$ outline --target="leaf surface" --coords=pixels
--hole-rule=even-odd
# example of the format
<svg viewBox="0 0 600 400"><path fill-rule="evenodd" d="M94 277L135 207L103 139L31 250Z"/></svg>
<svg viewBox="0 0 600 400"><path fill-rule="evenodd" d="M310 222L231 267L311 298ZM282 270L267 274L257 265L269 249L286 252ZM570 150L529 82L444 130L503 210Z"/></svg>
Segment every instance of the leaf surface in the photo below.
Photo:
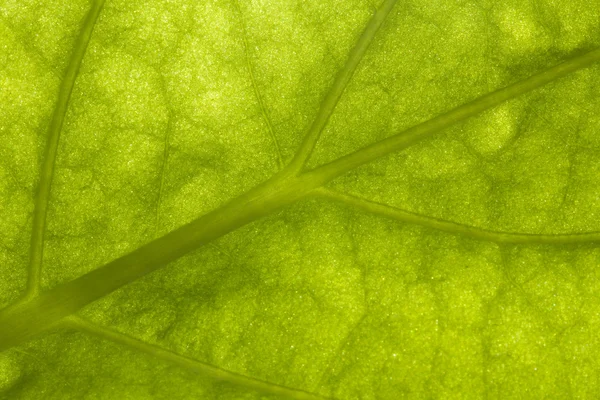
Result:
<svg viewBox="0 0 600 400"><path fill-rule="evenodd" d="M129 1L0 0L0 308L0 381L0 399L255 399L594 398L600 395L599 289L600 189L600 68L598 61L600 6L590 1L304 1ZM161 262L109 290L111 278L150 254L170 262L164 268ZM34 338L8 345L9 332L30 332ZM483 104L507 88L517 88L491 106ZM546 77L543 83L523 89L535 73ZM109 271L79 286L94 271ZM586 59L564 74L558 69Z"/></svg>

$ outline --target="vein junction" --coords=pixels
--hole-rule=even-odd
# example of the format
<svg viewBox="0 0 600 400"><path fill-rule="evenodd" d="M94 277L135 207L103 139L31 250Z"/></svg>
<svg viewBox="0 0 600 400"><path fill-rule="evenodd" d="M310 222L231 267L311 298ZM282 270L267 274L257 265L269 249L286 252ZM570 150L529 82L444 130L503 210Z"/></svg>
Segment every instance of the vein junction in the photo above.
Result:
<svg viewBox="0 0 600 400"><path fill-rule="evenodd" d="M152 346L71 316L84 306L208 243L213 240L308 196L315 195L335 200L359 209L400 221L419 224L432 228L502 243L547 243L556 244L600 240L600 233L565 235L535 235L491 231L420 215L357 197L323 189L326 183L360 166L410 146L454 124L590 65L600 60L600 49L585 54L512 85L481 97L416 126L314 169L306 171L305 166L320 135L352 75L378 30L395 4L395 0L386 0L370 21L335 81L305 139L292 162L267 181L219 208L153 241L78 278L41 293L38 291L46 213L58 142L71 91L88 42L103 2L96 0L87 16L62 85L51 125L35 212L31 251L30 275L26 297L23 301L0 311L0 351L10 348L57 326L68 326L133 347L192 369L267 391L292 390L268 383L263 383L223 371ZM310 399L318 397L293 390L286 395Z"/></svg>
<svg viewBox="0 0 600 400"><path fill-rule="evenodd" d="M37 295L40 284L47 211L50 197L51 185L53 179L59 140L72 91L84 56L95 25L104 4L104 0L96 0L85 17L80 34L76 42L63 80L60 86L57 102L52 117L48 133L48 138L45 150L35 202L32 232L30 243L28 278L25 298L31 298Z"/></svg>

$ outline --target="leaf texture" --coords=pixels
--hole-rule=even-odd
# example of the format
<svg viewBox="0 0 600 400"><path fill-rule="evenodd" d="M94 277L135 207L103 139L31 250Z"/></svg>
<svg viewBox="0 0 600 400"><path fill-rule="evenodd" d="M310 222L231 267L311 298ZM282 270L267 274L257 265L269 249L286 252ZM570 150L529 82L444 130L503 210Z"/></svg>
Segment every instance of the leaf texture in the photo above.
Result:
<svg viewBox="0 0 600 400"><path fill-rule="evenodd" d="M600 5L582 1L281 1L128 1L0 0L0 308L0 393L1 399L266 399L595 398L600 395L598 274L600 230L600 118Z"/></svg>

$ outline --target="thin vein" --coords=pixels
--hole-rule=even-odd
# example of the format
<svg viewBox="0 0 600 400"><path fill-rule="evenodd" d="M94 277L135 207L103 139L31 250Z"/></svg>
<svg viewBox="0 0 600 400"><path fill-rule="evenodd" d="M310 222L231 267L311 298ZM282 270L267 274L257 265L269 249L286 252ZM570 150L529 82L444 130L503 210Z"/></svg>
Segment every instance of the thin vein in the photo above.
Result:
<svg viewBox="0 0 600 400"><path fill-rule="evenodd" d="M518 97L565 76L592 65L600 60L600 49L596 49L511 85L490 93L399 133L375 143L302 174L308 180L312 181L319 186L351 170L395 152L405 149L438 132L507 101Z"/></svg>
<svg viewBox="0 0 600 400"><path fill-rule="evenodd" d="M334 110L360 62L363 58L378 31L386 19L395 4L397 0L386 0L375 13L365 28L362 34L348 56L346 63L338 73L332 86L323 101L314 120L306 133L302 142L290 166L291 169L298 172L303 168L310 157L330 117Z"/></svg>
<svg viewBox="0 0 600 400"><path fill-rule="evenodd" d="M250 57L250 53L244 16L236 0L234 3L239 15L240 15L242 31L242 38L244 47L245 59L247 68L255 95L257 102L258 102L262 117L266 125L271 140L275 149L277 160L278 169L282 169L284 164L279 143L274 132L273 124L269 116L257 83Z"/></svg>
<svg viewBox="0 0 600 400"><path fill-rule="evenodd" d="M399 221L419 225L438 230L469 237L475 239L499 243L516 244L562 244L596 242L600 241L600 232L561 234L534 234L513 232L495 231L423 215L351 195L323 188L319 188L312 193L318 196L331 199L374 215L386 217Z"/></svg>
<svg viewBox="0 0 600 400"><path fill-rule="evenodd" d="M39 49L35 48L34 44L29 37L22 34L16 29L9 19L2 15L0 15L0 20L10 31L18 41L23 50L28 54L33 54L33 58L35 58L37 62L45 68L50 69L52 73L55 77L60 78L60 73L56 69L43 54Z"/></svg>
<svg viewBox="0 0 600 400"><path fill-rule="evenodd" d="M169 156L170 144L170 135L172 127L172 115L173 114L169 113L167 125L166 130L164 147L163 152L163 160L160 171L160 180L158 193L157 198L157 204L155 214L155 236L159 230L160 214L162 206L162 200L165 181L166 171Z"/></svg>
<svg viewBox="0 0 600 400"><path fill-rule="evenodd" d="M40 284L47 211L49 203L51 187L54 174L58 145L60 136L72 91L84 56L98 17L104 4L104 0L98 0L93 3L84 20L73 50L64 78L60 86L57 102L52 117L48 133L48 138L45 150L35 202L30 247L27 285L25 298L32 298L38 293Z"/></svg>
<svg viewBox="0 0 600 400"><path fill-rule="evenodd" d="M301 390L287 387L233 372L187 357L178 354L155 345L147 343L109 328L98 325L92 322L76 316L70 316L65 321L65 325L70 327L125 346L140 351L178 366L214 379L225 381L249 389L272 395L283 396L290 399L301 400L323 400L327 398Z"/></svg>

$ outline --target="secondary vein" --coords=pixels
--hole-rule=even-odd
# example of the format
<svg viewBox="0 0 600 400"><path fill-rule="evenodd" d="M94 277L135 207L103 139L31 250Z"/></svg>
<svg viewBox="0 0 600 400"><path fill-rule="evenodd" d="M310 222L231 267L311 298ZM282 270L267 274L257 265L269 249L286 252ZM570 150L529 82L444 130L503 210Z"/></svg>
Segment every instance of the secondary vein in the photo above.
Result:
<svg viewBox="0 0 600 400"><path fill-rule="evenodd" d="M172 121L174 117L172 112L170 110L169 112L167 125L165 131L165 135L163 151L163 157L160 169L159 178L159 188L157 196L157 203L155 213L155 237L159 229L160 216L162 205L162 201L165 183L166 175L166 171L169 158L170 144L170 137L173 126Z"/></svg>
<svg viewBox="0 0 600 400"><path fill-rule="evenodd" d="M66 325L76 329L93 335L128 347L145 353L191 371L197 372L214 379L226 381L249 389L272 395L283 396L290 399L301 400L326 400L327 398L301 390L287 387L270 382L250 377L214 366L173 352L155 345L150 344L127 335L76 316L71 316L65 320Z"/></svg>
<svg viewBox="0 0 600 400"><path fill-rule="evenodd" d="M367 212L372 214L390 218L395 220L419 225L442 231L461 235L479 240L511 244L561 244L595 242L600 241L600 232L594 232L563 234L532 234L516 232L495 231L432 217L416 213L351 195L328 189L320 188L312 193L330 199Z"/></svg>
<svg viewBox="0 0 600 400"><path fill-rule="evenodd" d="M356 69L383 23L386 19L395 4L397 0L386 0L375 13L367 25L359 39L349 54L346 63L338 73L332 86L321 104L318 112L310 127L306 133L302 142L289 168L299 173L310 157L330 117L337 105L344 91L351 79Z"/></svg>
<svg viewBox="0 0 600 400"><path fill-rule="evenodd" d="M474 100L415 126L342 157L304 173L307 179L317 181L323 184L349 171L390 154L407 148L430 136L493 107L532 91L565 76L592 65L600 60L600 49L596 49L567 61L516 83L482 96Z"/></svg>
<svg viewBox="0 0 600 400"><path fill-rule="evenodd" d="M48 138L44 154L37 194L35 201L29 257L28 276L25 298L30 298L36 296L39 290L41 275L47 212L49 203L51 187L55 169L55 165L59 140L72 91L84 56L98 17L104 4L104 0L98 0L93 3L84 20L78 36L63 80L60 86L58 97L49 127Z"/></svg>
<svg viewBox="0 0 600 400"><path fill-rule="evenodd" d="M491 93L399 134L312 170L297 174L287 168L278 173L270 179L227 203L187 224L71 281L61 284L30 299L0 310L0 352L52 328L64 318L74 313L86 305L160 268L211 241L274 212L303 198L332 179L359 166L411 145L424 138L453 124L578 70L600 60L600 48L580 56L508 87Z"/></svg>
<svg viewBox="0 0 600 400"><path fill-rule="evenodd" d="M275 148L278 168L282 169L284 165L283 159L278 141L275 135L273 125L266 108L256 80L253 67L250 58L249 46L247 38L247 34L243 14L236 0L234 4L240 16L242 29L242 37L247 68L255 95L257 101L264 121L267 126L267 130Z"/></svg>

